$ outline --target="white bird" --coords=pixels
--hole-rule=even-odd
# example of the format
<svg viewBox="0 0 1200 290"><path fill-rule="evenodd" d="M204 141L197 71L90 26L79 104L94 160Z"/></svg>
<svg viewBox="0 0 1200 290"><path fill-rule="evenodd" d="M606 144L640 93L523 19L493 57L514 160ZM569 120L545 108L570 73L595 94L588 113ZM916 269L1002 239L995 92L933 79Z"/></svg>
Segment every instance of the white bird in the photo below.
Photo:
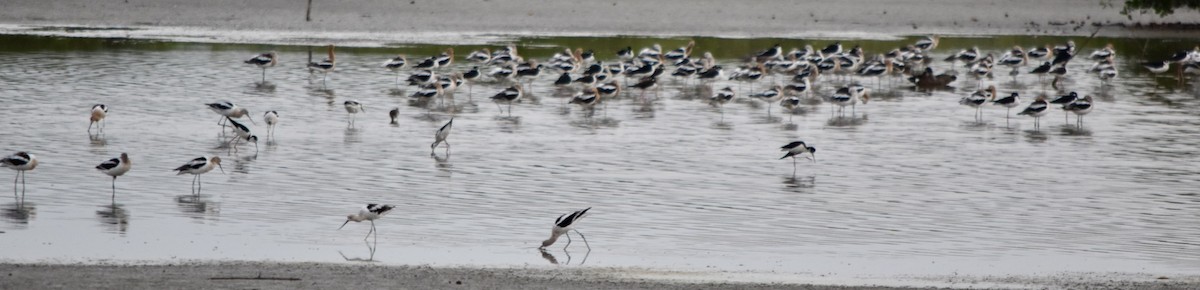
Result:
<svg viewBox="0 0 1200 290"><path fill-rule="evenodd" d="M371 221L371 229L364 238L365 241L373 232L377 241L377 232L374 223L375 220L385 215L395 208L395 205L381 204L368 204L356 214L347 215L347 219L339 229L340 230L347 224L352 221L356 222L367 221Z"/></svg>
<svg viewBox="0 0 1200 290"><path fill-rule="evenodd" d="M272 139L275 131L275 128L279 121L279 114L275 111L266 111L263 118L268 126L268 137Z"/></svg>
<svg viewBox="0 0 1200 290"><path fill-rule="evenodd" d="M344 106L349 116L348 121L348 126L353 126L356 114L360 112L366 112L362 104L356 100L349 100L344 102Z"/></svg>
<svg viewBox="0 0 1200 290"><path fill-rule="evenodd" d="M323 75L322 84L324 87L329 72L333 71L336 65L336 60L335 56L334 45L330 43L327 50L327 58L322 61L318 62L312 62L307 65L310 69L314 69L322 71Z"/></svg>
<svg viewBox="0 0 1200 290"><path fill-rule="evenodd" d="M773 105L773 103L778 101L782 98L783 94L783 89L782 85L776 84L770 88L764 91L757 93L751 94L750 97L752 98L761 100L767 103L768 107L768 114L770 114L771 108Z"/></svg>
<svg viewBox="0 0 1200 290"><path fill-rule="evenodd" d="M381 66L390 70L396 73L396 84L399 85L399 80L401 69L408 65L406 56L401 54L384 62Z"/></svg>
<svg viewBox="0 0 1200 290"><path fill-rule="evenodd" d="M550 238L542 242L541 248L543 249L555 243L558 238L563 235L567 235L568 242L564 249L570 245L571 241L569 233L571 231L575 231L583 240L590 251L590 245L587 243L586 238L583 234L574 228L575 224L587 214L591 207L589 208L571 213L570 215L565 214L556 219L555 225L553 226Z"/></svg>
<svg viewBox="0 0 1200 290"><path fill-rule="evenodd" d="M106 118L108 111L108 107L103 104L97 104L92 107L88 132L92 132L91 131L94 124L98 130L103 130L104 124L103 120Z"/></svg>
<svg viewBox="0 0 1200 290"><path fill-rule="evenodd" d="M101 172L112 177L112 199L115 200L115 179L118 177L123 175L131 169L131 163L126 153L122 153L118 158L113 158L103 162L97 166L95 168Z"/></svg>
<svg viewBox="0 0 1200 290"><path fill-rule="evenodd" d="M785 151L787 152L784 156L780 158L781 160L789 157L793 159L794 170L792 174L795 174L796 168L796 156L801 156L811 160L815 163L815 154L816 148L806 145L806 143L802 141L795 141L780 147L781 151ZM806 152L809 156L803 156Z"/></svg>
<svg viewBox="0 0 1200 290"><path fill-rule="evenodd" d="M511 117L511 109L512 103L517 101L524 95L523 88L520 84L516 84L508 88L507 88L491 97L491 98L496 104L499 110L503 111L503 108L500 107L500 102L504 102L508 104L508 113Z"/></svg>
<svg viewBox="0 0 1200 290"><path fill-rule="evenodd" d="M220 169L223 174L224 172L220 164L221 160L218 156L214 156L210 157L201 157L194 159L183 165L173 170L178 172L177 175L188 174L194 174L193 185L194 193L198 195L201 187L200 179L200 175L211 171L214 167Z"/></svg>
<svg viewBox="0 0 1200 290"><path fill-rule="evenodd" d="M35 156L26 152L19 152L0 159L0 166L12 169L17 171L17 175L14 179L14 195L16 194L17 186L17 179L20 178L22 193L24 192L25 186L25 176L27 171L35 169L38 164L38 162Z"/></svg>
<svg viewBox="0 0 1200 290"><path fill-rule="evenodd" d="M446 139L449 135L452 127L453 119L452 117L446 124L436 131L435 136L435 141L431 145L431 155L434 154L434 151L439 144L445 142L446 146L446 153L449 155L450 145Z"/></svg>
<svg viewBox="0 0 1200 290"><path fill-rule="evenodd" d="M1093 98L1089 95L1088 95L1081 99L1078 99L1064 106L1063 109L1071 112L1077 115L1077 127L1082 129L1082 120L1083 116L1091 112L1093 108Z"/></svg>
<svg viewBox="0 0 1200 290"><path fill-rule="evenodd" d="M1041 117L1049 113L1049 103L1044 96L1040 96L1025 109L1017 115L1029 115L1035 118L1035 129L1040 128L1040 117Z"/></svg>

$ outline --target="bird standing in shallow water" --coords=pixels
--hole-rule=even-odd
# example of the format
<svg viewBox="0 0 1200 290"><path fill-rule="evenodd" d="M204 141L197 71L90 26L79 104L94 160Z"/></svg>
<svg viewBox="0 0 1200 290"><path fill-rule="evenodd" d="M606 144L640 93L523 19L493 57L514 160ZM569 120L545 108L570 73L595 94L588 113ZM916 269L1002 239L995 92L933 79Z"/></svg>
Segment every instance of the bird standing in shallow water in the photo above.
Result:
<svg viewBox="0 0 1200 290"><path fill-rule="evenodd" d="M1048 109L1049 105L1044 96L1040 96L1025 109L1017 115L1029 115L1035 118L1035 130L1040 128L1040 117L1046 115L1049 111Z"/></svg>
<svg viewBox="0 0 1200 290"><path fill-rule="evenodd" d="M508 107L508 115L511 116L512 103L518 101L523 95L523 88L520 84L516 84L508 88L507 88L491 97L498 107L503 113L504 109L500 107L500 102L507 103Z"/></svg>
<svg viewBox="0 0 1200 290"><path fill-rule="evenodd" d="M17 171L17 175L14 179L14 197L17 192L17 179L20 178L22 196L25 190L25 176L27 171L35 169L38 164L38 162L35 156L26 152L19 152L0 159L0 166L6 167Z"/></svg>
<svg viewBox="0 0 1200 290"><path fill-rule="evenodd" d="M103 104L97 104L92 107L91 111L90 120L88 131L90 134L92 128L94 124L98 130L102 131L104 126L103 120L105 119L108 112L108 107Z"/></svg>
<svg viewBox="0 0 1200 290"><path fill-rule="evenodd" d="M972 107L976 110L975 117L976 122L982 122L982 115L981 106L996 95L996 89L994 85L989 85L988 89L982 89L975 92L970 95L960 99L959 104L966 105Z"/></svg>
<svg viewBox="0 0 1200 290"><path fill-rule="evenodd" d="M556 221L551 234L550 238L544 241L539 249L543 249L555 243L558 238L563 235L566 235L568 239L568 243L564 247L565 250L571 243L569 232L573 231L580 235L589 251L591 250L590 245L583 234L574 228L577 222L585 216L591 207L582 210L576 211L568 215L566 214L560 216Z"/></svg>
<svg viewBox="0 0 1200 290"><path fill-rule="evenodd" d="M781 151L785 151L787 152L784 156L780 158L781 160L789 157L793 159L793 163L794 167L793 174L794 175L796 171L796 156L801 156L811 160L815 163L815 154L816 148L808 146L805 142L801 141L795 141L780 147ZM809 156L803 156L806 152Z"/></svg>
<svg viewBox="0 0 1200 290"><path fill-rule="evenodd" d="M103 162L97 166L95 168L101 172L112 177L112 198L115 202L115 179L118 177L123 175L131 169L131 164L127 154L122 152L118 158L113 158Z"/></svg>
<svg viewBox="0 0 1200 290"><path fill-rule="evenodd" d="M255 56L243 62L247 64L252 64L258 66L262 71L262 80L261 82L265 84L265 73L267 69L276 65L277 61L277 54L273 51L271 52L263 53Z"/></svg>
<svg viewBox="0 0 1200 290"><path fill-rule="evenodd" d="M1063 109L1071 112L1077 115L1077 128L1082 128L1083 121L1082 123L1083 116L1091 112L1093 108L1093 98L1089 95L1081 99L1077 99L1068 104L1064 105Z"/></svg>
<svg viewBox="0 0 1200 290"><path fill-rule="evenodd" d="M435 141L431 145L431 155L433 155L436 148L439 144L444 142L446 145L446 153L449 154L450 146L447 140L451 130L453 121L453 117L449 121L438 130L436 131L435 136Z"/></svg>
<svg viewBox="0 0 1200 290"><path fill-rule="evenodd" d="M356 222L367 221L371 221L371 229L364 238L365 241L373 233L375 233L375 239L377 242L377 232L373 221L385 215L395 208L395 205L381 204L368 204L356 214L347 215L347 219L339 229L343 228L347 224L352 221Z"/></svg>
<svg viewBox="0 0 1200 290"><path fill-rule="evenodd" d="M355 120L356 114L360 112L365 112L365 109L361 103L356 100L349 100L344 102L344 106L349 116L348 121L348 126L353 127Z"/></svg>
<svg viewBox="0 0 1200 290"><path fill-rule="evenodd" d="M208 172L215 167L220 169L224 175L223 169L220 164L221 160L218 156L213 156L211 157L201 157L194 159L183 165L173 170L178 172L177 175L188 174L193 174L194 176L192 189L194 194L199 194L201 188L200 175Z"/></svg>
<svg viewBox="0 0 1200 290"><path fill-rule="evenodd" d="M312 62L307 65L310 69L314 69L319 70L323 73L322 86L324 87L327 79L328 73L334 70L336 63L334 48L334 44L329 44L327 51L327 58L322 61L318 62Z"/></svg>
<svg viewBox="0 0 1200 290"><path fill-rule="evenodd" d="M268 126L268 138L274 138L275 128L279 121L279 114L275 111L266 111L263 118Z"/></svg>

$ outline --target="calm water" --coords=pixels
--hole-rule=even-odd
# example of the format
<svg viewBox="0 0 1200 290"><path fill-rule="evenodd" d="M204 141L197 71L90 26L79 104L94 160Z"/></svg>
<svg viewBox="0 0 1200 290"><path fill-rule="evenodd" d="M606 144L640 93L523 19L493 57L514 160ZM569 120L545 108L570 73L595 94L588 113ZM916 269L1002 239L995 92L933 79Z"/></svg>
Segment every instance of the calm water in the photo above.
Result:
<svg viewBox="0 0 1200 290"><path fill-rule="evenodd" d="M985 124L974 123L971 109L956 102L977 87L973 79L961 78L953 90L919 93L887 79L854 119L832 117L829 105L815 100L790 117L745 97L749 84L717 83L740 88L738 99L721 112L705 102L712 89L668 78L650 106L628 97L613 101L593 115L562 103L568 94L550 86L555 75L545 74L533 83L533 96L513 107L513 117L502 116L486 98L505 85L480 83L456 93L456 109L428 112L408 98L412 87L395 87L393 74L377 66L391 54L427 55L443 47L414 46L391 49L339 49L338 67L325 88L303 68L308 48L196 44L111 40L5 37L0 53L0 107L6 108L0 132L0 152L31 151L42 164L29 174L25 203L10 198L2 204L0 256L9 261L86 261L261 260L330 262L373 258L387 264L483 265L547 265L552 261L574 265L852 275L888 275L960 273L1021 274L1072 271L1191 273L1200 270L1200 166L1200 103L1196 87L1165 78L1153 79L1136 63L1194 45L1170 40L1117 40L1121 76L1103 87L1082 58L1072 62L1064 89L1092 95L1099 101L1081 129L1064 124L1060 109L1043 118L1042 130L1034 130L1031 117L1015 117L1006 124L1003 107L985 107ZM251 129L263 136L262 112L275 109L282 116L275 139L228 154L215 115L203 104L227 99L248 108L259 125ZM590 206L593 214L579 224L593 250L588 254L577 239L568 254L557 244L546 258L535 249L560 214ZM525 39L526 55L544 59L559 44L597 48L603 58L626 43L637 48L657 41L672 49L686 39ZM973 44L996 53L1016 43L1025 47L1065 41L1059 38L947 38L934 53L938 72L950 66L939 58ZM344 217L366 203L394 203L399 209L377 222L380 237L373 256L362 240L370 225L354 223L338 231ZM171 169L201 155L222 155L226 174L215 171L203 176L204 191L197 199L189 191L190 176L175 176ZM780 40L701 40L697 52L716 48L727 68L737 66L737 57ZM135 168L117 181L116 204L110 202L109 178L91 167L122 152L129 152ZM1014 83L1000 66L994 82L1003 95L1016 89L1028 100L1039 93L1062 94L1024 74ZM777 148L799 138L818 148L818 163L802 162L796 174ZM268 85L259 85L259 70L240 61L270 48L280 51L282 64L268 72ZM453 115L452 154L429 155L433 132ZM87 111L96 102L112 108L104 135L87 134ZM348 128L342 102L353 98L366 104L355 128ZM859 41L874 54L909 41ZM838 82L824 77L818 95L831 94ZM829 40L785 40L785 49L808 42L823 47ZM402 116L398 125L388 125L387 111L399 106ZM466 69L461 57L475 47L460 47L454 70ZM1081 54L1088 54L1102 42L1081 42Z"/></svg>

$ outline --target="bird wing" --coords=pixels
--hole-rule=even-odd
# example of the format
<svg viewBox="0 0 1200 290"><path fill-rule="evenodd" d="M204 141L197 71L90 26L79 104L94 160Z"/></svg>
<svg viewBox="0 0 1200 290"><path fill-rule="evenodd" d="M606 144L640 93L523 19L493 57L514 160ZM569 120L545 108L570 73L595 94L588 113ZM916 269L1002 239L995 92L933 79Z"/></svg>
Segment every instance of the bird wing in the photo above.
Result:
<svg viewBox="0 0 1200 290"><path fill-rule="evenodd" d="M120 159L118 158L113 158L103 162L94 168L101 170L109 170L116 167L120 164Z"/></svg>

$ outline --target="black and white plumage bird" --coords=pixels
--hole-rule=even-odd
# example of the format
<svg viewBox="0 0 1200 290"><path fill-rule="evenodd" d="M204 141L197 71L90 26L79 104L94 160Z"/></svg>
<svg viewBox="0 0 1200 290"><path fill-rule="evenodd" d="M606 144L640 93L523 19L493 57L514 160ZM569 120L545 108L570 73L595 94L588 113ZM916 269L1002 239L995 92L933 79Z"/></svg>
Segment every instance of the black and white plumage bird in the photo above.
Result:
<svg viewBox="0 0 1200 290"><path fill-rule="evenodd" d="M993 98L997 93L996 89L994 85L989 85L988 88L979 90L971 94L960 99L959 104L969 106L975 109L975 121L982 121L982 113L981 109L982 105Z"/></svg>
<svg viewBox="0 0 1200 290"><path fill-rule="evenodd" d="M512 103L518 101L524 94L524 90L520 84L516 84L497 93L490 98L497 104L498 109L503 110L500 106L500 102L507 103L508 107L508 115L511 116Z"/></svg>
<svg viewBox="0 0 1200 290"><path fill-rule="evenodd" d="M1035 118L1035 129L1040 128L1040 117L1041 117L1049 113L1049 104L1043 96L1039 96L1038 98L1025 109L1021 112L1018 113L1018 115L1027 115L1031 116Z"/></svg>
<svg viewBox="0 0 1200 290"><path fill-rule="evenodd" d="M396 83L399 84L400 73L403 68L407 67L408 63L406 55L401 54L394 57L383 62L381 66L396 73Z"/></svg>
<svg viewBox="0 0 1200 290"><path fill-rule="evenodd" d="M843 51L843 47L841 43L840 42L836 42L834 43L829 45L824 48L819 52L824 55L832 55L841 53Z"/></svg>
<svg viewBox="0 0 1200 290"><path fill-rule="evenodd" d="M246 117L253 123L256 124L250 115L247 109L238 106L232 102L224 101L226 102L211 103L205 104L214 112L222 116L217 125L224 125L224 122L228 119Z"/></svg>
<svg viewBox="0 0 1200 290"><path fill-rule="evenodd" d="M268 126L268 132L267 136L270 138L273 138L276 126L279 122L279 114L275 111L266 111L263 117L265 122Z"/></svg>
<svg viewBox="0 0 1200 290"><path fill-rule="evenodd" d="M353 126L355 122L355 118L357 113L361 112L365 112L365 108L359 101L355 100L348 100L344 102L344 107L348 114L348 126Z"/></svg>
<svg viewBox="0 0 1200 290"><path fill-rule="evenodd" d="M433 83L437 81L438 77L436 73L431 70L419 70L410 75L407 79L409 85L421 85Z"/></svg>
<svg viewBox="0 0 1200 290"><path fill-rule="evenodd" d="M391 212L395 207L394 205L382 204L367 204L364 208L360 209L358 213L349 215L347 216L347 220L338 229L342 229L347 224L352 221L356 222L367 221L371 222L371 229L364 238L364 240L370 237L373 232L377 241L377 233L374 221L375 220Z"/></svg>
<svg viewBox="0 0 1200 290"><path fill-rule="evenodd" d="M844 106L852 106L852 116L855 114L856 106L860 101L865 105L869 100L869 94L866 88L859 85L852 85L840 88L829 98L832 102L840 107L839 112L844 113Z"/></svg>
<svg viewBox="0 0 1200 290"><path fill-rule="evenodd" d="M770 114L772 105L781 99L783 95L783 85L776 84L763 91L755 93L749 95L749 97L766 102L768 107L768 114Z"/></svg>
<svg viewBox="0 0 1200 290"><path fill-rule="evenodd" d="M552 228L551 236L546 240L542 242L541 249L543 249L555 243L560 236L566 235L568 239L568 243L564 247L564 249L570 245L571 241L569 232L573 231L580 235L589 251L591 250L585 236L575 228L579 221L586 216L591 207L582 210L576 211L569 214L564 214L557 218L553 227Z"/></svg>
<svg viewBox="0 0 1200 290"><path fill-rule="evenodd" d="M277 63L277 55L274 51L260 54L253 57L244 61L244 63L248 64L252 64L258 67L262 70L262 82L265 83L265 73L267 69L276 65Z"/></svg>
<svg viewBox="0 0 1200 290"><path fill-rule="evenodd" d="M619 81L614 79L614 80L608 82L595 87L598 93L603 97L614 97L618 95L621 90L621 86Z"/></svg>
<svg viewBox="0 0 1200 290"><path fill-rule="evenodd" d="M397 107L389 111L390 124L394 124L392 125L398 124L397 120L399 116L401 110Z"/></svg>
<svg viewBox="0 0 1200 290"><path fill-rule="evenodd" d="M453 62L454 56L454 52L453 48L447 48L443 53L436 57L434 59L437 64L437 67L441 68L442 67L449 67Z"/></svg>
<svg viewBox="0 0 1200 290"><path fill-rule="evenodd" d="M791 157L793 160L794 169L793 174L795 174L796 168L796 157L798 156L803 157L812 161L815 163L815 156L816 148L808 145L802 141L795 141L780 147L781 151L785 151L787 153L782 157L778 159L782 160ZM803 155L808 154L808 157Z"/></svg>
<svg viewBox="0 0 1200 290"><path fill-rule="evenodd" d="M786 109L789 119L789 123L792 122L792 117L796 108L800 106L801 102L801 98L794 96L782 98L779 103L782 108Z"/></svg>
<svg viewBox="0 0 1200 290"><path fill-rule="evenodd" d="M479 63L488 63L492 57L489 48L482 48L482 49L474 51L467 55L466 59L472 62Z"/></svg>
<svg viewBox="0 0 1200 290"><path fill-rule="evenodd" d="M90 134L92 128L94 124L98 130L103 130L104 120L106 118L108 111L108 107L103 104L97 104L92 107L90 114L90 121L88 131Z"/></svg>
<svg viewBox="0 0 1200 290"><path fill-rule="evenodd" d="M1015 92L1006 97L1001 97L996 94L993 94L991 103L994 105L998 105L1006 107L1006 120L1010 117L1011 113L1011 109L1019 105L1020 105L1020 98L1019 93Z"/></svg>
<svg viewBox="0 0 1200 290"><path fill-rule="evenodd" d="M448 122L435 132L435 141L431 145L431 155L434 154L434 151L439 144L444 143L446 144L446 153L448 154L450 149L450 145L447 140L452 128L453 118L451 118Z"/></svg>
<svg viewBox="0 0 1200 290"><path fill-rule="evenodd" d="M336 66L336 57L334 48L336 47L332 44L327 46L327 58L319 62L312 62L307 65L310 69L321 71L323 74L322 84L324 86L327 79L328 73L334 70Z"/></svg>
<svg viewBox="0 0 1200 290"><path fill-rule="evenodd" d="M1164 73L1169 71L1171 62L1167 61L1152 61L1148 62L1142 62L1142 66L1149 70L1152 73L1157 74Z"/></svg>
<svg viewBox="0 0 1200 290"><path fill-rule="evenodd" d="M628 87L637 89L641 90L640 98L644 99L645 94L647 90L657 85L657 78L652 76L648 76L640 78L638 82L628 86Z"/></svg>
<svg viewBox="0 0 1200 290"><path fill-rule="evenodd" d="M711 101L719 106L723 106L726 103L730 102L735 98L735 94L734 90L730 87L725 87L713 93L715 94L710 97L710 102Z"/></svg>
<svg viewBox="0 0 1200 290"><path fill-rule="evenodd" d="M37 158L33 155L22 151L23 152L18 152L0 159L0 166L12 169L18 172L14 180L14 195L17 188L17 178L20 178L20 182L22 186L22 193L24 192L25 184L25 178L26 172L36 168L38 164Z"/></svg>
<svg viewBox="0 0 1200 290"><path fill-rule="evenodd" d="M220 163L222 159L217 156L210 157L202 157L196 158L181 166L173 170L177 171L177 175L190 174L194 175L192 185L193 193L199 194L201 188L200 175L208 172L215 168L219 168L223 174L224 173Z"/></svg>
<svg viewBox="0 0 1200 290"><path fill-rule="evenodd" d="M620 59L631 59L633 58L632 47L627 46L626 48L617 51L616 54Z"/></svg>
<svg viewBox="0 0 1200 290"><path fill-rule="evenodd" d="M1048 46L1044 46L1040 47L1033 47L1027 50L1027 57L1035 59L1042 59L1048 56L1051 52L1051 48Z"/></svg>
<svg viewBox="0 0 1200 290"><path fill-rule="evenodd" d="M928 51L936 48L939 42L939 36L926 36L914 43L914 47L915 47L923 51Z"/></svg>
<svg viewBox="0 0 1200 290"><path fill-rule="evenodd" d="M594 88L588 88L574 95L569 103L572 104L578 104L587 109L593 109L595 105L599 102L601 98L599 92Z"/></svg>
<svg viewBox="0 0 1200 290"><path fill-rule="evenodd" d="M553 83L556 87L560 87L569 85L574 82L569 72L563 72Z"/></svg>
<svg viewBox="0 0 1200 290"><path fill-rule="evenodd" d="M689 40L689 43L685 46L668 52L663 56L667 59L672 60L678 60L683 59L689 57L695 44L695 40Z"/></svg>
<svg viewBox="0 0 1200 290"><path fill-rule="evenodd" d="M424 99L429 99L439 97L444 93L444 89L440 84L436 83L432 83L420 86L417 91L410 95L410 97Z"/></svg>
<svg viewBox="0 0 1200 290"><path fill-rule="evenodd" d="M1063 109L1070 112L1075 114L1077 117L1077 121L1076 125L1078 128L1082 128L1083 121L1082 123L1083 116L1091 112L1093 108L1093 99L1089 94L1081 99L1077 99L1063 106Z"/></svg>
<svg viewBox="0 0 1200 290"><path fill-rule="evenodd" d="M1116 54L1112 44L1108 43L1105 47L1097 50L1093 52L1089 57L1093 60L1101 60L1106 59L1110 57L1114 57Z"/></svg>
<svg viewBox="0 0 1200 290"><path fill-rule="evenodd" d="M225 143L231 148L229 149L236 153L238 149L237 145L243 140L254 143L257 152L258 148L257 146L258 136L252 135L250 129L246 126L231 119L228 119L227 121L233 129L235 136Z"/></svg>
<svg viewBox="0 0 1200 290"><path fill-rule="evenodd" d="M103 162L95 167L98 170L103 173L112 177L112 199L115 200L115 180L116 178L125 174L131 169L131 163L126 153L122 153L118 158L113 158Z"/></svg>

